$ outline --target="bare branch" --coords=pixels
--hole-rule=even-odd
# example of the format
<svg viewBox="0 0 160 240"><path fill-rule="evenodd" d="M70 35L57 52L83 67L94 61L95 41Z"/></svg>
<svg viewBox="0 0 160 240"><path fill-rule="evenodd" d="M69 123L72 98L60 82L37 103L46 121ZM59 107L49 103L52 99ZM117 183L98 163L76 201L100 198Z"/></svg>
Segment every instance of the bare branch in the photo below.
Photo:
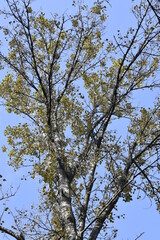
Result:
<svg viewBox="0 0 160 240"><path fill-rule="evenodd" d="M5 233L9 235L18 240L25 240L25 239L22 233L20 233L20 235L11 230L4 227L0 225L0 231L3 233Z"/></svg>
<svg viewBox="0 0 160 240"><path fill-rule="evenodd" d="M144 233L143 231L140 235L135 238L135 240L139 239Z"/></svg>
<svg viewBox="0 0 160 240"><path fill-rule="evenodd" d="M156 16L159 23L160 25L160 18L157 13L156 10L150 1L151 0L147 0L148 3L155 15Z"/></svg>

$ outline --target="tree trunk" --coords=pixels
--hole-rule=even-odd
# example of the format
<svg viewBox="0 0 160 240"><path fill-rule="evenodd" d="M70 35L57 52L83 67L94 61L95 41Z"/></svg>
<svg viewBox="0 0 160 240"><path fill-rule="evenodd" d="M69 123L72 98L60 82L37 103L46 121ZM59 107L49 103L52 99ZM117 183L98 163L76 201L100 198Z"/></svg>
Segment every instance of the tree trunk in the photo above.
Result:
<svg viewBox="0 0 160 240"><path fill-rule="evenodd" d="M68 177L62 164L59 164L59 186L59 201L61 214L63 221L65 232L65 236L70 240L75 240L76 238L76 224L72 209L71 204L71 196L70 183Z"/></svg>

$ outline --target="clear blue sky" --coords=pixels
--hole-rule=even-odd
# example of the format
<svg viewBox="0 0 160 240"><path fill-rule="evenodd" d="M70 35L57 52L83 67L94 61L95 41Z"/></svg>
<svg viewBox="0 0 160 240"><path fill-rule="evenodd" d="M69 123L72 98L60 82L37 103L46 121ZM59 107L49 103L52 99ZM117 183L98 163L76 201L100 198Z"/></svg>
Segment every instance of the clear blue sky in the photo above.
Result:
<svg viewBox="0 0 160 240"><path fill-rule="evenodd" d="M121 214L125 213L126 215L125 219L119 219L115 221L115 226L119 231L116 240L134 240L140 233L145 232L145 234L139 239L144 240L149 240L153 239L156 240L160 239L160 230L159 226L160 222L160 216L157 211L154 204L150 207L150 203L148 199L146 199L137 201L137 200L127 204L123 202L118 203L119 213ZM121 29L122 33L126 31L128 27L133 26L135 23L130 10L132 0L111 0L112 9L111 7L108 11L109 17L107 24L107 35L112 38L116 33L116 29ZM36 202L37 198L37 193L38 181L34 180L29 180L31 181L22 182L20 189L17 194L16 197L11 200L11 205L13 210L15 206L24 207L28 207L31 202ZM72 0L60 0L56 1L50 0L45 1L43 0L35 0L33 3L33 7L36 11L40 9L48 15L55 12L62 13L65 11L71 12L72 10L71 6ZM15 173L12 168L9 168L6 163L7 161L7 157L5 153L0 152L0 157L1 165L0 174L3 174L7 179L7 183L4 184L8 185L13 184L13 186L18 186L20 182L20 179L24 170L20 170ZM13 115L12 114L8 115L3 108L0 108L0 145L4 144L3 132L6 126L9 124L13 125L19 122L19 118ZM145 93L137 95L137 101L144 104L148 106L152 103L154 98L154 94L150 95L150 98L148 98L148 93ZM6 221L10 222L10 216L8 216ZM122 133L126 130L122 128L122 124L121 129ZM0 81L3 75L0 72ZM89 3L94 2L92 0L88 1ZM2 239L2 234L0 234L0 239ZM116 128L119 128L118 124Z"/></svg>

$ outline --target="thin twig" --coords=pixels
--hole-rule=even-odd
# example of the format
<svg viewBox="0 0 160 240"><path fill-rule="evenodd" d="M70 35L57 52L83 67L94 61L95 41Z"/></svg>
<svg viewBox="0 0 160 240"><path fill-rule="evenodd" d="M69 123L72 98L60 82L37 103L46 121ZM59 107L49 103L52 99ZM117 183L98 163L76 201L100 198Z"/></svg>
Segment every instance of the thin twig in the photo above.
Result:
<svg viewBox="0 0 160 240"><path fill-rule="evenodd" d="M137 236L135 240L139 239L144 233L143 231L141 234Z"/></svg>

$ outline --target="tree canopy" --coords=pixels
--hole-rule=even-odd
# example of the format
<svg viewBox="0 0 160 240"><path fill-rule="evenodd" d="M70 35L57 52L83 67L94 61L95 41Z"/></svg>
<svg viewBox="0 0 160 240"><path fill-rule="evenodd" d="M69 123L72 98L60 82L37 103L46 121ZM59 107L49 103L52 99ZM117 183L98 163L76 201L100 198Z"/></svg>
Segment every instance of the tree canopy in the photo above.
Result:
<svg viewBox="0 0 160 240"><path fill-rule="evenodd" d="M116 238L117 229L113 229L112 234L108 229L109 224L114 221L113 210L118 209L118 202L121 198L125 202L133 201L133 195L139 198L145 194L156 203L158 212L160 209L160 164L159 160L160 148L160 101L158 93L150 109L134 102L134 97L142 91L155 92L160 86L159 66L160 54L160 30L159 3L155 1L133 1L132 13L136 20L137 26L129 28L126 34L122 35L120 29L114 39L106 39L107 17L107 10L112 2L102 0L94 2L90 7L79 1L72 1L76 12L71 14L65 13L61 16L54 14L49 18L42 12L33 11L31 0L6 0L7 9L1 9L1 13L9 23L0 28L5 37L6 43L1 42L0 59L0 69L5 72L5 77L1 80L0 87L1 102L8 112L25 117L25 122L21 122L17 125L6 127L5 134L9 146L3 146L2 150L7 151L10 165L16 170L25 166L30 165L29 175L33 179L38 175L41 183L40 202L37 207L31 206L31 213L19 210L16 219L16 224L12 229L8 229L2 221L0 227L1 231L19 240L28 239L50 239L79 240L112 239ZM115 122L123 123L127 129L127 133L119 136ZM3 52L3 44L7 44L8 52Z"/></svg>

